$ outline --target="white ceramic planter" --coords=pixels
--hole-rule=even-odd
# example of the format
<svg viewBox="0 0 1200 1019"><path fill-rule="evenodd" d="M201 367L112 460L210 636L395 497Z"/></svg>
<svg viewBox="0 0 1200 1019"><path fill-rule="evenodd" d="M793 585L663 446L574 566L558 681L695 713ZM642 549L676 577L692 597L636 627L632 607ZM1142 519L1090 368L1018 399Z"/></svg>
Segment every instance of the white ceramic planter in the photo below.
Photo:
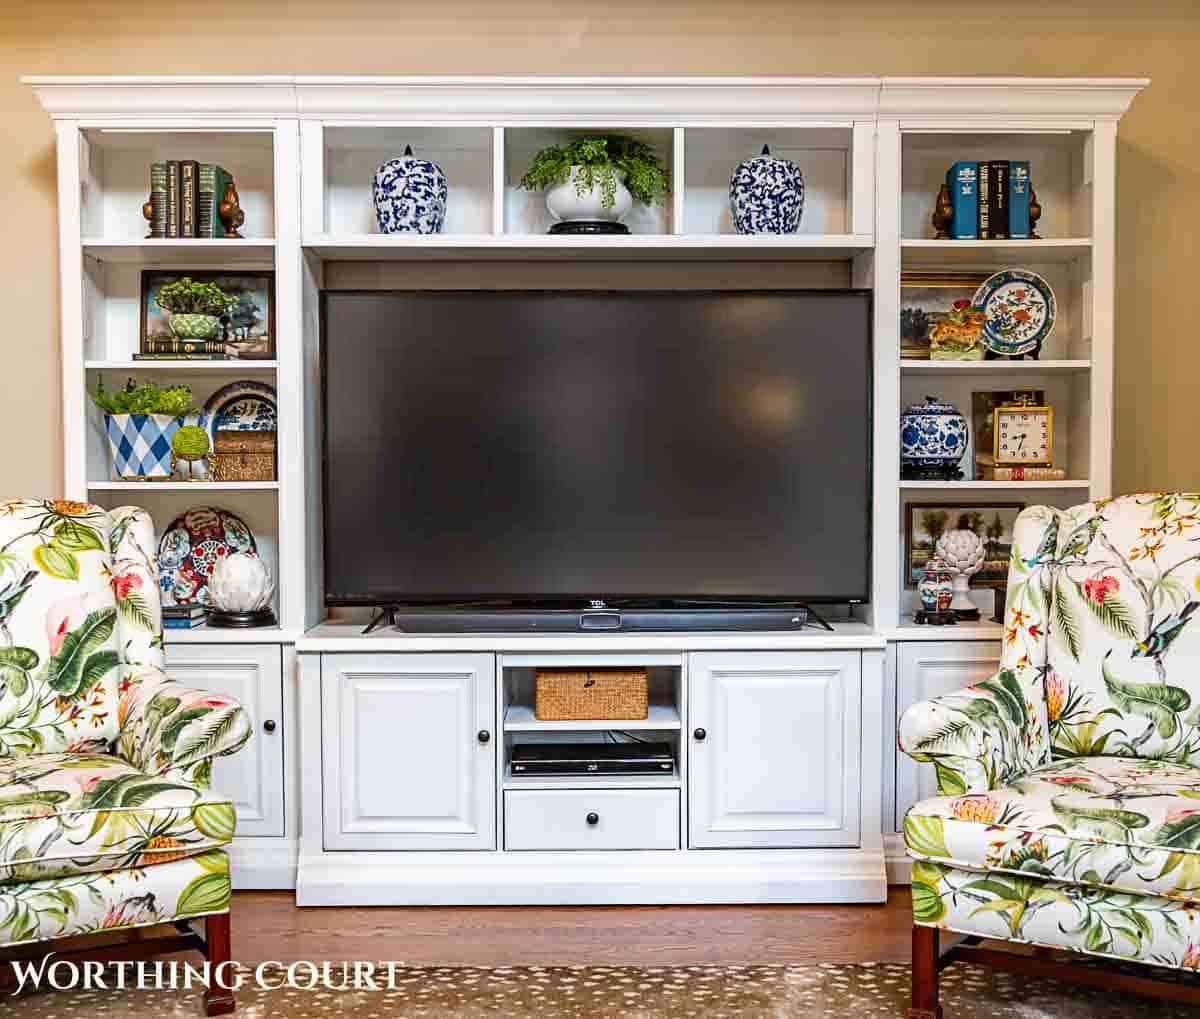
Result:
<svg viewBox="0 0 1200 1019"><path fill-rule="evenodd" d="M633 201L632 196L622 181L618 180L612 207L604 207L601 188L597 184L582 195L578 193L575 182L580 166L573 166L569 180L548 190L546 197L547 208L555 219L561 222L596 221L607 222L619 222L632 209Z"/></svg>

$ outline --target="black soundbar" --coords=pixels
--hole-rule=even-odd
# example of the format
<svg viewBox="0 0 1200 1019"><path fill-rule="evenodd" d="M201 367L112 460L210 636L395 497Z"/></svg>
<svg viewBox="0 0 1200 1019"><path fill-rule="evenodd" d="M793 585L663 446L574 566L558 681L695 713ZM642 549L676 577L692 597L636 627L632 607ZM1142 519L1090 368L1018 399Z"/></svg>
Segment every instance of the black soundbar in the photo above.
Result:
<svg viewBox="0 0 1200 1019"><path fill-rule="evenodd" d="M802 607L749 607L743 608L619 609L556 610L446 609L388 609L388 621L396 630L413 633L512 633L727 631L777 631L802 629L809 620L809 609Z"/></svg>

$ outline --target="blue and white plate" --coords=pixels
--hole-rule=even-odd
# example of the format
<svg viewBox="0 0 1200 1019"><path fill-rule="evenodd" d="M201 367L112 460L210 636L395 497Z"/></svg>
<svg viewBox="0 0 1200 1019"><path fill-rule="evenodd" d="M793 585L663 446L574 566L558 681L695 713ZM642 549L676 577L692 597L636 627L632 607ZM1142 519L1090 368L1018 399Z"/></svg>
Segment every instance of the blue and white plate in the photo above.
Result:
<svg viewBox="0 0 1200 1019"><path fill-rule="evenodd" d="M208 431L214 449L217 431L277 431L276 390L272 385L246 380L231 383L221 388L210 397L203 408L204 424Z"/></svg>
<svg viewBox="0 0 1200 1019"><path fill-rule="evenodd" d="M972 303L985 313L984 337L987 347L995 353L1006 356L1024 355L1038 348L1052 332L1056 316L1056 304L1053 292L1047 281L1037 273L1023 269L1008 269L992 274L976 291Z"/></svg>

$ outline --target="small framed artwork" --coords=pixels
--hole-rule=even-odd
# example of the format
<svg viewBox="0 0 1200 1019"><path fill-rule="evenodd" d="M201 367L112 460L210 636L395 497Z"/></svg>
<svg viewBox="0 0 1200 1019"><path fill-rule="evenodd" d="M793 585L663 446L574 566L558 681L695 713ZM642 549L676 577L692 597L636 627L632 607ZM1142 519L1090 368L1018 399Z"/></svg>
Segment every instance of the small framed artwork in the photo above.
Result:
<svg viewBox="0 0 1200 1019"><path fill-rule="evenodd" d="M948 323L953 315L962 308L969 308L977 289L990 275L983 272L951 272L905 271L901 275L901 357L907 359L927 359L931 358L932 330L941 323Z"/></svg>
<svg viewBox="0 0 1200 1019"><path fill-rule="evenodd" d="M983 568L971 578L971 587L996 588L1006 586L1016 517L1025 506L1019 502L962 504L942 503L909 503L906 507L905 530L905 587L915 588L922 576L926 564L934 553L937 541L945 531L958 529L973 530L984 542L985 557Z"/></svg>
<svg viewBox="0 0 1200 1019"><path fill-rule="evenodd" d="M270 270L236 272L228 271L146 269L141 275L139 349L142 357L191 356L238 359L270 360L276 357L275 326L275 273ZM217 288L223 297L223 308L214 307L212 290L189 303L187 292L179 285L185 281ZM182 328L179 319L193 320L200 318L216 319L207 326L188 320ZM174 286L163 299L167 307L159 303L159 297L170 284Z"/></svg>

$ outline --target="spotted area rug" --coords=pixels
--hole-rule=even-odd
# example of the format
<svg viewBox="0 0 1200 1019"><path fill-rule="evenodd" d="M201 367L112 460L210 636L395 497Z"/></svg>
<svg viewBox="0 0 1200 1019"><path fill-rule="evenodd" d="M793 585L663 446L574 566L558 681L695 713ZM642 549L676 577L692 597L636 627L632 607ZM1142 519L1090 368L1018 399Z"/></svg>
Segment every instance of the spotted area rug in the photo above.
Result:
<svg viewBox="0 0 1200 1019"><path fill-rule="evenodd" d="M675 1019L749 1019L753 1017L863 1017L906 1017L910 974L906 964L822 964L806 966L538 967L500 968L450 967L394 968L391 989L368 991L258 987L250 970L240 970L246 983L237 994L237 1015L245 1019L373 1019L496 1016L547 1019ZM1195 1019L1200 1010L960 965L945 970L941 982L944 1019ZM201 993L195 990L96 990L31 991L0 1002L0 1013L28 1019L120 1019L143 1016L164 1019L203 1016ZM278 983L281 971L270 969L266 983Z"/></svg>

